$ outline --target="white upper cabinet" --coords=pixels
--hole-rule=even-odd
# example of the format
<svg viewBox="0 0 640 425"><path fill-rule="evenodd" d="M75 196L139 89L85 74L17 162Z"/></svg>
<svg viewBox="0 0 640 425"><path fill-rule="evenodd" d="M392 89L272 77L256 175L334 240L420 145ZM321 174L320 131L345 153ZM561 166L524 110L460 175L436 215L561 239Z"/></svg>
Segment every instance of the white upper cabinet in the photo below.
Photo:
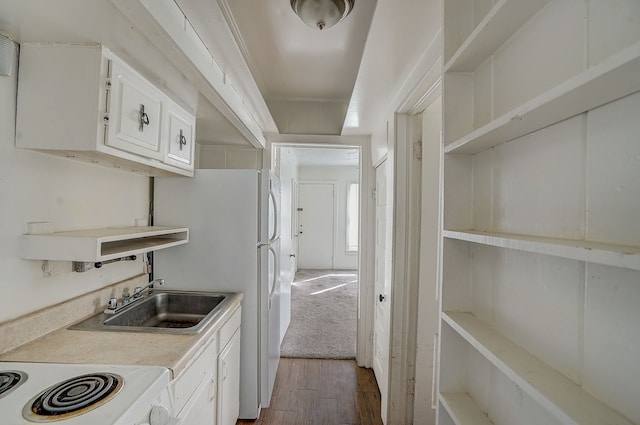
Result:
<svg viewBox="0 0 640 425"><path fill-rule="evenodd" d="M109 99L109 124L107 128L108 136L105 141L107 145L130 152L156 159L162 159L161 142L161 127L163 115L163 105L164 95L153 86L145 80L133 73L118 61L110 61L109 82L110 86Z"/></svg>
<svg viewBox="0 0 640 425"><path fill-rule="evenodd" d="M168 139L164 158L164 162L182 168L189 170L193 170L193 163L195 144L195 121L194 117L176 104L171 104L168 110Z"/></svg>
<svg viewBox="0 0 640 425"><path fill-rule="evenodd" d="M106 48L99 45L86 45L31 43L23 43L21 47L18 94L16 147L33 149L113 168L150 175L174 175L193 176L195 117L188 112Z"/></svg>

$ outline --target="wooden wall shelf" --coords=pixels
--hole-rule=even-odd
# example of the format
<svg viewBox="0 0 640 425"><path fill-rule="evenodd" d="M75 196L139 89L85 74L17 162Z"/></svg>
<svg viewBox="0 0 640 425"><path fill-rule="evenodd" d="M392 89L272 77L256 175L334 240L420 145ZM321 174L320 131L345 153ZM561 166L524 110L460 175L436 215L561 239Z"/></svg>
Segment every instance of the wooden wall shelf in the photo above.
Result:
<svg viewBox="0 0 640 425"><path fill-rule="evenodd" d="M98 262L157 250L188 243L189 239L189 228L178 227L148 226L146 227L136 226L134 227L121 227L68 231L40 234L28 234L22 236L22 258L37 260Z"/></svg>
<svg viewBox="0 0 640 425"><path fill-rule="evenodd" d="M563 423L579 425L598 425L605 424L632 425L632 423L582 389L582 388L561 374L478 319L473 314L457 312L443 312L441 318L491 363Z"/></svg>
<svg viewBox="0 0 640 425"><path fill-rule="evenodd" d="M535 236L473 231L462 231L444 230L443 234L445 238L458 240L498 247L554 256L574 260L583 261L640 271L640 247L602 243L589 241Z"/></svg>
<svg viewBox="0 0 640 425"><path fill-rule="evenodd" d="M606 61L592 67L497 118L467 135L445 146L445 153L453 153L474 154L533 132L636 92L640 90L640 52L640 42L618 52Z"/></svg>

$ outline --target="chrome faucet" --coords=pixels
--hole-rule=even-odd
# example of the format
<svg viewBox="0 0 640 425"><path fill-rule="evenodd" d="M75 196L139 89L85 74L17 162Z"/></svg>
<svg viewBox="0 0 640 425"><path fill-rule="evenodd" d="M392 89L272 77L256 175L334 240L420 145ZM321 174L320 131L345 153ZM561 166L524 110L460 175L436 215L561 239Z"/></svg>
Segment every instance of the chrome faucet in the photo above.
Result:
<svg viewBox="0 0 640 425"><path fill-rule="evenodd" d="M140 299L138 298L142 297L142 292L148 289L153 289L155 284L157 284L160 286L164 285L164 279L155 279L147 284L145 287L136 287L134 290L133 300Z"/></svg>
<svg viewBox="0 0 640 425"><path fill-rule="evenodd" d="M131 304L142 299L143 295L143 291L153 289L155 284L162 286L164 283L164 279L155 279L143 287L135 287L134 290L133 296L127 291L123 292L122 297L120 304L118 304L118 299L114 297L109 299L108 302L107 307L104 311L105 314L114 314L119 311L120 311Z"/></svg>

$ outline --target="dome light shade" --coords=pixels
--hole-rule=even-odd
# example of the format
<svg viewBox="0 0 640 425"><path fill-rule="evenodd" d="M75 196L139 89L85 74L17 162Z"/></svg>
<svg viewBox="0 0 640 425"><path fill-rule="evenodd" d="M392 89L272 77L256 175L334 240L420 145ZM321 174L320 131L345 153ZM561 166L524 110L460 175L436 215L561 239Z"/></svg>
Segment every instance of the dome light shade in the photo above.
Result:
<svg viewBox="0 0 640 425"><path fill-rule="evenodd" d="M354 0L290 0L292 8L304 23L311 27L322 30L333 26L349 14L353 8L354 4Z"/></svg>

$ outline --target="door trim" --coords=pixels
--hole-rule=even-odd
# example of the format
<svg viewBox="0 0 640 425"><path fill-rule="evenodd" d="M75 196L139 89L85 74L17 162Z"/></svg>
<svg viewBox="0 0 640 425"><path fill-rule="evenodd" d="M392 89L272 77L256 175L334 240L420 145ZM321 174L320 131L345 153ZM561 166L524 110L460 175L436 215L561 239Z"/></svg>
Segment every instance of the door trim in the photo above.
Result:
<svg viewBox="0 0 640 425"><path fill-rule="evenodd" d="M391 274L392 280L390 345L389 350L389 376L388 399L386 424L404 424L413 422L413 385L415 381L415 364L418 309L419 269L420 215L420 162L414 155L412 136L411 116L407 114L395 114L395 141L393 151L389 153L393 161L393 217L390 225L393 226Z"/></svg>
<svg viewBox="0 0 640 425"><path fill-rule="evenodd" d="M359 283L358 296L358 319L356 361L359 366L370 368L372 364L373 349L371 338L373 330L373 319L375 291L371 283L373 280L374 258L372 246L375 226L375 208L373 196L373 191L375 184L375 171L371 161L371 149L370 136L331 136L267 134L267 148L263 150L263 164L270 164L270 168L278 168L277 160L272 151L281 147L318 147L337 148L359 148L360 216L360 228L358 262Z"/></svg>

